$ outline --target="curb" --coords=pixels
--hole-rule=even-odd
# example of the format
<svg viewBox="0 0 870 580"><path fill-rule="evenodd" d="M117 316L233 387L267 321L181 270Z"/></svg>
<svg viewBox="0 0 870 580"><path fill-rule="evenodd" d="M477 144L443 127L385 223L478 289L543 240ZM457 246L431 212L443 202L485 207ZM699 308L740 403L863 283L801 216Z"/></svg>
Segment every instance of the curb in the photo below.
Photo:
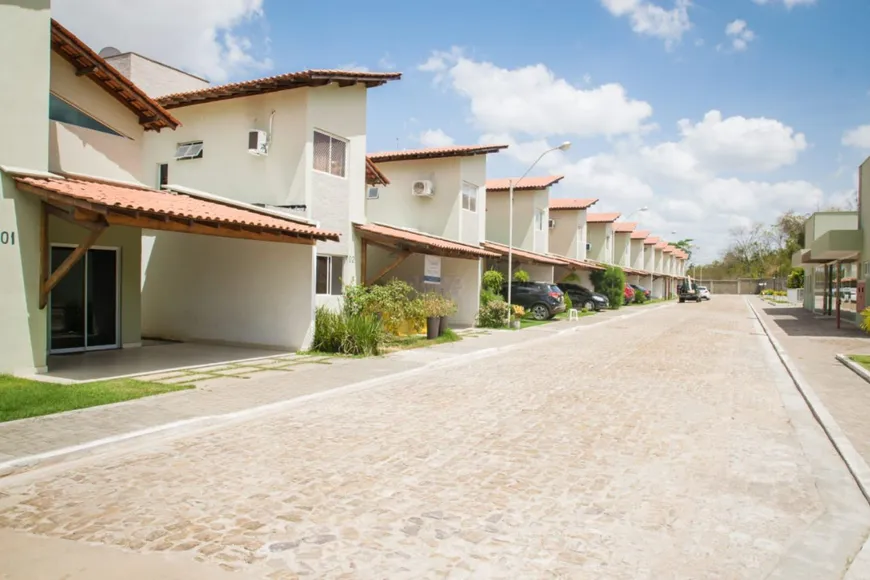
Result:
<svg viewBox="0 0 870 580"><path fill-rule="evenodd" d="M846 355L838 354L834 357L839 361L845 366L856 373L856 374L869 383L870 383L870 373L862 366L848 358Z"/></svg>
<svg viewBox="0 0 870 580"><path fill-rule="evenodd" d="M23 475L40 466L59 463L66 459L100 448L137 439L148 435L161 434L172 436L171 432L188 433L198 427L206 429L220 425L229 425L297 406L312 401L334 397L376 387L385 387L396 381L421 373L484 359L499 353L520 349L525 349L534 344L551 340L586 329L604 325L642 315L672 305L665 305L640 310L584 325L579 325L547 335L502 346L492 347L431 362L420 367L377 378L365 380L307 395L223 414L198 417L182 420L41 453L9 460L0 464L0 482L6 485L13 476Z"/></svg>
<svg viewBox="0 0 870 580"><path fill-rule="evenodd" d="M857 451L809 384L802 376L768 326L748 299L746 303L761 326L783 365L815 418L838 453L843 460L865 499L870 505L870 467Z"/></svg>

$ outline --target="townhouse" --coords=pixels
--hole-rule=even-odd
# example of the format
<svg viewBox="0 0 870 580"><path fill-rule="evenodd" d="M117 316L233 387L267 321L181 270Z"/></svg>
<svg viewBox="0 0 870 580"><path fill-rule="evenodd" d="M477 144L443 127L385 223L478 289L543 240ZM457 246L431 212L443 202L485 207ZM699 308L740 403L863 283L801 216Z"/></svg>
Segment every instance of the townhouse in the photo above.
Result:
<svg viewBox="0 0 870 580"><path fill-rule="evenodd" d="M519 181L515 178L489 179L486 184L487 193L486 218L486 241L483 247L500 254L500 258L488 260L488 267L497 269L507 276L509 254L513 262L513 271L520 269L527 271L531 280L551 283L555 281L556 267L566 267L568 262L549 255L550 232L556 227L556 219L550 217L550 188L562 180L565 176L545 176L541 177L526 177ZM514 195L512 211L510 195L512 184Z"/></svg>
<svg viewBox="0 0 870 580"><path fill-rule="evenodd" d="M373 171L382 175L380 186L368 188L365 197L365 217L352 225L361 242L362 283L371 284L394 277L405 281L418 290L438 292L456 302L457 311L448 319L453 326L470 326L474 324L479 305L480 286L485 259L500 259L501 253L482 247L486 238L487 216L486 157L505 149L507 145L471 145L372 153L367 156Z"/></svg>
<svg viewBox="0 0 870 580"><path fill-rule="evenodd" d="M589 240L587 219L588 209L597 203L599 199L569 198L559 198L549 200L549 213L551 222L548 239L550 253L566 263L555 267L555 281L559 282L571 277L577 277L581 285L591 289L593 285L591 281L591 272L605 268L592 262L587 258L591 247Z"/></svg>
<svg viewBox="0 0 870 580"><path fill-rule="evenodd" d="M0 372L45 372L52 354L140 347L144 336L287 348L303 347L310 336L314 304L312 294L317 243L341 243L340 232L320 227L308 219L250 204L266 188L254 177L208 192L169 185L164 167L156 164L156 144L171 143L169 157L179 157L178 118L51 17L50 9L19 4L2 6L0 50L8 62L18 62L0 81L0 234L2 267L9 275L0 306ZM209 153L202 148L190 158L208 159ZM216 180L199 187L221 185ZM231 170L222 172L232 182Z"/></svg>

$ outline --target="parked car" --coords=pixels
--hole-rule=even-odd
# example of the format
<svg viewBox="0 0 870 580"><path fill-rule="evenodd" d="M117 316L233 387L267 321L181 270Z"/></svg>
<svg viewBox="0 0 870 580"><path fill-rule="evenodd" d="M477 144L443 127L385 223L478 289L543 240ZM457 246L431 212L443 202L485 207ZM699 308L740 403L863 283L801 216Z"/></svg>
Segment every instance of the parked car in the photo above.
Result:
<svg viewBox="0 0 870 580"><path fill-rule="evenodd" d="M624 292L624 304L629 304L633 302L635 297L635 292L633 288L629 285L625 285Z"/></svg>
<svg viewBox="0 0 870 580"><path fill-rule="evenodd" d="M636 293L640 292L644 294L648 301L651 297L651 291L641 286L633 284L629 284L635 292Z"/></svg>
<svg viewBox="0 0 870 580"><path fill-rule="evenodd" d="M711 298L711 294L708 288L704 286L698 286L698 290L699 294L701 300L708 300L708 302Z"/></svg>
<svg viewBox="0 0 870 580"><path fill-rule="evenodd" d="M599 311L609 307L609 302L606 296L592 291L578 284L570 283L560 283L556 285L562 290L564 294L568 295L574 307L579 309L584 308L591 310Z"/></svg>
<svg viewBox="0 0 870 580"><path fill-rule="evenodd" d="M512 282L511 287L511 303L521 306L537 320L546 320L566 310L563 291L556 285L542 282ZM508 285L504 283L501 293L503 297L507 298Z"/></svg>
<svg viewBox="0 0 870 580"><path fill-rule="evenodd" d="M702 299L698 290L698 286L693 282L689 280L683 280L678 287L678 292L679 302L683 303L688 300L694 301L700 303Z"/></svg>

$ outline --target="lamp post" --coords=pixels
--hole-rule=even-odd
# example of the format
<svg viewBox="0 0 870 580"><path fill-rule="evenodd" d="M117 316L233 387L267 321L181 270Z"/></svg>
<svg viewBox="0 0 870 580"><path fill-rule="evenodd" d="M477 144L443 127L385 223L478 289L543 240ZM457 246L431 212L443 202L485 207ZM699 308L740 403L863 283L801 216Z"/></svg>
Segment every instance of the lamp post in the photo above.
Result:
<svg viewBox="0 0 870 580"><path fill-rule="evenodd" d="M513 249L512 251L514 188L520 183L545 155L557 150L566 151L571 147L571 141L565 141L560 145L545 151L532 163L521 177L515 181L511 179L509 185L509 230L508 253L508 278L507 283L508 293L507 298L508 308L507 321L509 327L511 318L512 278L513 273L512 264Z"/></svg>

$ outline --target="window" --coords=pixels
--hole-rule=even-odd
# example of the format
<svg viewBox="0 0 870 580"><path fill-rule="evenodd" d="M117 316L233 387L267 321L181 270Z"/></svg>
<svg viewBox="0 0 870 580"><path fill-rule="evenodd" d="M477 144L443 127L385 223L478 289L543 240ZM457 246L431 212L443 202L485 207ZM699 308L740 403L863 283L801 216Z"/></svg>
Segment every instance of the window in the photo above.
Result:
<svg viewBox="0 0 870 580"><path fill-rule="evenodd" d="M66 101L55 95L50 93L49 98L49 119L55 121L77 126L105 133L116 136L124 136L117 132Z"/></svg>
<svg viewBox="0 0 870 580"><path fill-rule="evenodd" d="M342 275L344 258L339 256L318 256L316 264L316 294L323 295L341 295L343 291L342 282Z"/></svg>
<svg viewBox="0 0 870 580"><path fill-rule="evenodd" d="M193 142L181 143L177 145L175 156L175 160L198 159L203 157L203 153L204 145L202 141L197 141Z"/></svg>
<svg viewBox="0 0 870 580"><path fill-rule="evenodd" d="M464 181L462 185L462 208L469 211L476 212L477 206L478 186Z"/></svg>
<svg viewBox="0 0 870 580"><path fill-rule="evenodd" d="M161 189L168 184L168 164L158 164L158 178L157 189Z"/></svg>
<svg viewBox="0 0 870 580"><path fill-rule="evenodd" d="M315 130L313 142L313 168L318 171L324 172L339 177L345 177L346 167L346 156L347 142L341 139L316 131Z"/></svg>
<svg viewBox="0 0 870 580"><path fill-rule="evenodd" d="M535 213L535 229L538 231L543 231L547 223L546 210L537 209Z"/></svg>

